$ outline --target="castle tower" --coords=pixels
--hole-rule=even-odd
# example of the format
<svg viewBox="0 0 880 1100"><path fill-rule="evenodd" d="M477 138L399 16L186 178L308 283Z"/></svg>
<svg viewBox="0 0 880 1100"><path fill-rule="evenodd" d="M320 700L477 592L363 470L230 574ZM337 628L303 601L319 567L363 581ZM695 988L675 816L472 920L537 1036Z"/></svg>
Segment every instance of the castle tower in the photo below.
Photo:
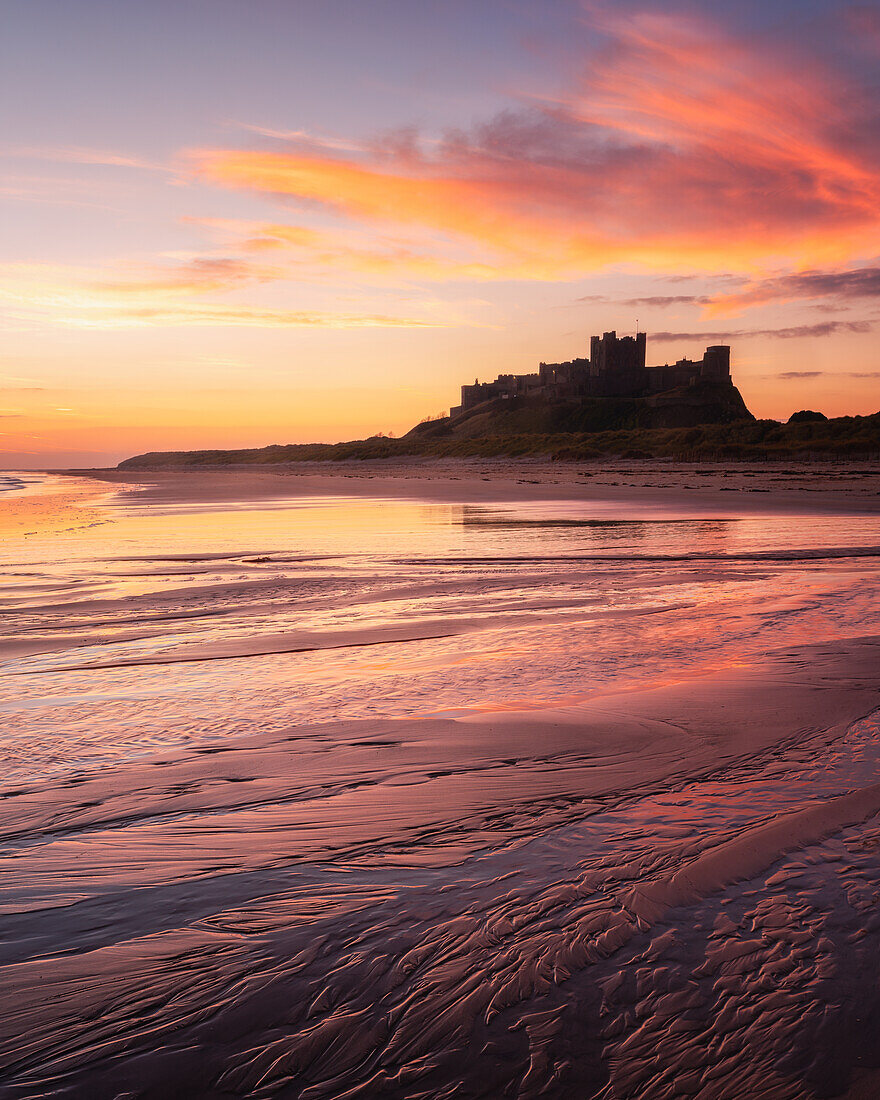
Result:
<svg viewBox="0 0 880 1100"><path fill-rule="evenodd" d="M708 347L704 353L700 372L700 376L717 382L730 381L730 347L725 345L714 345Z"/></svg>
<svg viewBox="0 0 880 1100"><path fill-rule="evenodd" d="M646 387L645 371L646 359L646 333L637 333L635 337L630 336L618 338L615 330L603 334L601 338L597 336L591 337L590 354L590 377L595 380L594 384L599 392L611 396L638 393Z"/></svg>

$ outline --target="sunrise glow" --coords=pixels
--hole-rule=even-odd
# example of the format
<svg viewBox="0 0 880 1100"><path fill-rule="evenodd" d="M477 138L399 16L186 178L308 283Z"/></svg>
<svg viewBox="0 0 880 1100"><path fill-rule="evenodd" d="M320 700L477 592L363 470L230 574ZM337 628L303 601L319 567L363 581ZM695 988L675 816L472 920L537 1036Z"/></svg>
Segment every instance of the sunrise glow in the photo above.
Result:
<svg viewBox="0 0 880 1100"><path fill-rule="evenodd" d="M284 42L267 59L249 51L245 12L237 5L150 5L161 16L151 28L137 16L109 21L98 2L70 8L49 4L56 33L40 52L41 96L22 99L2 153L9 232L0 272L4 357L0 379L0 445L9 465L116 460L131 451L172 446L232 446L333 439L406 429L454 402L461 380L583 355L590 333L614 327L660 334L648 353L653 363L721 339L733 344L736 378L755 415L784 418L805 402L831 415L870 411L880 403L875 329L880 288L880 152L874 118L880 18L872 5L677 7L650 4L560 4L539 23L526 5L451 6L439 32L432 13L383 8L368 40L342 36L317 73L309 45L329 40L331 17L321 5L261 7L259 36ZM145 98L124 70L162 64L162 95ZM60 92L71 40L85 75L70 95ZM13 17L24 35L40 33L38 11L24 4ZM492 38L503 42L488 65L479 50ZM410 80L421 62L437 79Z"/></svg>

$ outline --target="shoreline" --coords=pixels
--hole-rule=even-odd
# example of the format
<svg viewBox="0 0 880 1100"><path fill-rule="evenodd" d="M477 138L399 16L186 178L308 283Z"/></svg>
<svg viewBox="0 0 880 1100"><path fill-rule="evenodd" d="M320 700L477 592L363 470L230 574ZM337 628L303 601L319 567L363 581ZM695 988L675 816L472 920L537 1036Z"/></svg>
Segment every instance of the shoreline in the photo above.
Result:
<svg viewBox="0 0 880 1100"><path fill-rule="evenodd" d="M248 465L203 468L181 467L170 470L71 469L47 471L57 475L88 478L118 487L117 503L124 505L210 503L237 500L262 500L323 495L418 500L445 503L512 503L526 501L569 501L710 513L880 514L880 463L675 463L649 460L565 464L533 459L383 459L336 462L308 462L255 467Z"/></svg>

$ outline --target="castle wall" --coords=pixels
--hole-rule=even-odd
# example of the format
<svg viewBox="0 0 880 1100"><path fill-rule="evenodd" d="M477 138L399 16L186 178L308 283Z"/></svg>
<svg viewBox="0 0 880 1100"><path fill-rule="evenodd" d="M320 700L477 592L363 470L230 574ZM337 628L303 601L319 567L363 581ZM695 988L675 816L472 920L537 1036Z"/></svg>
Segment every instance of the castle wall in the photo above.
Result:
<svg viewBox="0 0 880 1100"><path fill-rule="evenodd" d="M494 381L461 386L461 404L450 414L468 410L490 400L535 397L551 400L573 399L579 397L636 397L697 384L702 380L730 384L730 348L725 345L709 346L699 362L686 359L656 367L646 367L646 333L620 338L612 331L591 338L591 355L589 359L578 359L556 364L540 363L537 374L499 375Z"/></svg>

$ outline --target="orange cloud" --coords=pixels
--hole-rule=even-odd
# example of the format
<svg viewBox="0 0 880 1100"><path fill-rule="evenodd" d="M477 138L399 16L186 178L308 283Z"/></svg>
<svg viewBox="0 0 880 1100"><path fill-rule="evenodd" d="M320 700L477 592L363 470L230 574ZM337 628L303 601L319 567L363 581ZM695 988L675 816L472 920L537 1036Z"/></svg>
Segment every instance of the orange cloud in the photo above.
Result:
<svg viewBox="0 0 880 1100"><path fill-rule="evenodd" d="M278 269L255 265L250 261L232 257L196 256L175 264L149 264L125 265L119 273L93 279L86 284L94 292L125 296L162 295L187 295L223 292L251 284L273 281L282 275ZM136 266L136 274L128 274L129 270Z"/></svg>
<svg viewBox="0 0 880 1100"><path fill-rule="evenodd" d="M190 222L220 234L233 249L252 254L272 253L280 266L275 267L275 277L291 277L299 274L302 267L318 272L364 276L384 281L405 279L437 281L461 280L484 281L497 280L503 272L499 264L455 254L440 241L435 242L433 255L426 252L424 242L385 235L377 241L350 229L315 229L300 225L227 219L209 219L189 218ZM503 270L507 277L534 277L526 267L509 263Z"/></svg>
<svg viewBox="0 0 880 1100"><path fill-rule="evenodd" d="M505 212L505 198L494 181L402 173L321 156L268 152L220 151L199 153L200 170L214 180L229 186L322 203L358 221L425 228L440 231L494 250L524 257L535 254L534 236L542 231L543 220L526 218L522 213L514 218L504 216L517 214L515 202ZM565 259L558 255L553 261L556 266Z"/></svg>
<svg viewBox="0 0 880 1100"><path fill-rule="evenodd" d="M468 266L436 265L438 239L477 250L476 270L491 269L498 278L570 279L612 263L635 263L654 268L752 271L786 262L794 267L851 260L880 249L880 147L870 125L870 90L810 59L744 42L710 24L677 14L631 13L594 16L605 36L604 46L589 57L578 85L552 101L506 113L466 134L457 132L431 143L395 137L366 148L292 136L279 147L260 150L213 149L193 153L199 173L215 183L309 208L316 205L374 231L403 228L426 235L420 244L424 277L468 277ZM401 272L418 269L414 254L397 257ZM393 254L378 255L372 263L394 265ZM364 255L347 257L355 269L368 263ZM314 251L314 242L289 242Z"/></svg>
<svg viewBox="0 0 880 1100"><path fill-rule="evenodd" d="M874 215L878 188L876 164L869 164L845 145L834 128L851 88L831 71L801 65L721 33L718 28L701 21L667 13L645 12L607 20L606 27L617 39L614 58L595 67L581 95L568 100L567 106L585 121L654 142L668 142L680 149L702 150L706 159L722 154L729 163L732 180L743 165L755 173L798 172L785 190L797 197L813 197L850 212ZM764 207L772 209L772 196L766 196Z"/></svg>

